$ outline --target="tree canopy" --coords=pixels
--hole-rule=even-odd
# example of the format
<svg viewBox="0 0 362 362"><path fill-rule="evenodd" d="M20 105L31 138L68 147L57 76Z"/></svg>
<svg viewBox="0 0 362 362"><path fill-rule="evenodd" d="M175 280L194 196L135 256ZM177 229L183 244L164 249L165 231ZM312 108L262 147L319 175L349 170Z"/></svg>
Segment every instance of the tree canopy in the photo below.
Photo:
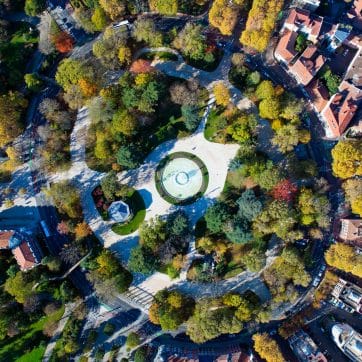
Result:
<svg viewBox="0 0 362 362"><path fill-rule="evenodd" d="M354 247L340 242L332 244L325 254L325 258L327 263L332 266L342 270L346 272L351 273L361 278L362 276L362 256L356 253Z"/></svg>
<svg viewBox="0 0 362 362"><path fill-rule="evenodd" d="M27 100L23 97L21 93L11 91L6 94L0 95L0 146L2 147L13 140L20 135L24 128L24 126L21 119L22 115L28 104Z"/></svg>
<svg viewBox="0 0 362 362"><path fill-rule="evenodd" d="M362 143L357 140L340 140L337 144L332 150L332 155L333 159L332 166L333 172L336 176L344 179L356 176L362 176Z"/></svg>
<svg viewBox="0 0 362 362"><path fill-rule="evenodd" d="M255 351L259 354L261 358L265 359L268 362L284 362L285 360L278 345L276 341L271 338L266 332L262 334L257 334L253 335L254 347Z"/></svg>

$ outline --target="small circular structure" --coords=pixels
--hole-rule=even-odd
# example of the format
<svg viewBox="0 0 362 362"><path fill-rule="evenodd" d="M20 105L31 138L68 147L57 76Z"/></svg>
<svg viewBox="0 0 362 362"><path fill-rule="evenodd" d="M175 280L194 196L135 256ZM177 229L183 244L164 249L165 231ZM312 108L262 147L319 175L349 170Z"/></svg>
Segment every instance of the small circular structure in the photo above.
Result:
<svg viewBox="0 0 362 362"><path fill-rule="evenodd" d="M128 204L120 200L116 201L111 204L108 210L109 215L112 220L121 223L123 223L127 221L132 217L132 213L130 209Z"/></svg>
<svg viewBox="0 0 362 362"><path fill-rule="evenodd" d="M167 201L173 204L189 204L193 202L198 198L206 191L208 183L208 172L204 163L199 158L192 154L184 152L178 152L169 155L161 161L156 170L156 187L161 196Z"/></svg>

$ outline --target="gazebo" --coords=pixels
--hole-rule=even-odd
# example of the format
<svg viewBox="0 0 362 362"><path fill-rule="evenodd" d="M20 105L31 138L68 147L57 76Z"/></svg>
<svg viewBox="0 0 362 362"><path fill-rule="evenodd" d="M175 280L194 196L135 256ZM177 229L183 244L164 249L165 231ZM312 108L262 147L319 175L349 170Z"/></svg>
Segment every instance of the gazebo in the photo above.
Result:
<svg viewBox="0 0 362 362"><path fill-rule="evenodd" d="M111 204L108 210L108 213L111 219L117 222L121 223L125 222L131 218L132 214L128 204L120 200L121 201L116 201Z"/></svg>

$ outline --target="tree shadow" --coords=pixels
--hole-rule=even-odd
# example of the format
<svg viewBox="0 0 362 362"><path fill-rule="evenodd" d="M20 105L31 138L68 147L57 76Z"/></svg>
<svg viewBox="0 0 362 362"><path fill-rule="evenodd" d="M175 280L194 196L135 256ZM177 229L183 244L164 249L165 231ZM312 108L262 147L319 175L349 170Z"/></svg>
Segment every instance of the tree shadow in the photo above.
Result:
<svg viewBox="0 0 362 362"><path fill-rule="evenodd" d="M148 209L151 205L153 201L152 194L152 193L145 189L140 189L142 190L138 190L139 193L143 199L145 204L145 208Z"/></svg>

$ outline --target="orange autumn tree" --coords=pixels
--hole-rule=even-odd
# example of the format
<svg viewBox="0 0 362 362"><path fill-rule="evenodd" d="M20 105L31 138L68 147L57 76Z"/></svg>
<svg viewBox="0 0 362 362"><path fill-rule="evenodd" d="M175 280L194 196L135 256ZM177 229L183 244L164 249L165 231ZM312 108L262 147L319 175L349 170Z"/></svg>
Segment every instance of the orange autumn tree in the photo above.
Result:
<svg viewBox="0 0 362 362"><path fill-rule="evenodd" d="M61 53L67 53L71 51L73 49L74 45L74 40L71 36L71 35L64 31L60 31L62 32L59 32L53 36L53 41L56 49Z"/></svg>
<svg viewBox="0 0 362 362"><path fill-rule="evenodd" d="M147 73L152 71L155 69L151 66L151 62L143 59L139 59L135 61L131 64L130 71L133 73Z"/></svg>
<svg viewBox="0 0 362 362"><path fill-rule="evenodd" d="M92 232L90 228L87 223L83 221L83 222L77 224L74 231L75 232L75 236L77 240L83 239L90 235Z"/></svg>
<svg viewBox="0 0 362 362"><path fill-rule="evenodd" d="M85 97L91 97L95 95L96 95L98 89L96 84L95 84L88 80L84 78L81 78L78 82L78 84L82 93Z"/></svg>

